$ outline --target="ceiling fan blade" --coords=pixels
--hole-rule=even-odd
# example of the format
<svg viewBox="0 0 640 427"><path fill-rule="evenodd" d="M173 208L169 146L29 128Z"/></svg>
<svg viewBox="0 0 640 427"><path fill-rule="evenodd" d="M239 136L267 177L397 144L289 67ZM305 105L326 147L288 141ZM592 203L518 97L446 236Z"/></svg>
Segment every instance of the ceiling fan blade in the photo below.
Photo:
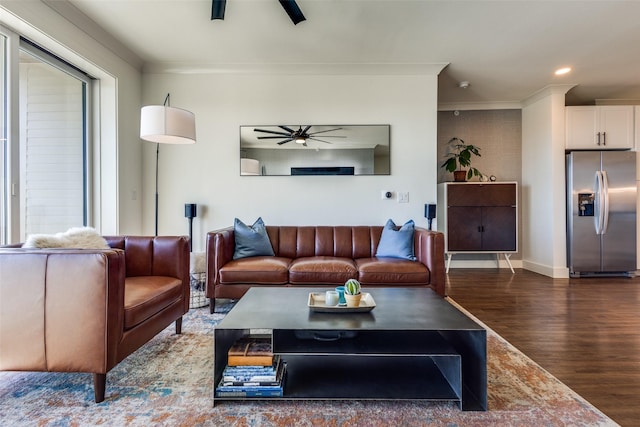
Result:
<svg viewBox="0 0 640 427"><path fill-rule="evenodd" d="M295 0L278 0L294 24L295 25L301 22L306 20L301 10L298 6Z"/></svg>
<svg viewBox="0 0 640 427"><path fill-rule="evenodd" d="M332 144L332 142L327 141L312 137L310 137L306 139L310 139L313 140L318 141L329 144Z"/></svg>
<svg viewBox="0 0 640 427"><path fill-rule="evenodd" d="M220 20L224 20L225 11L226 5L226 0L212 0L211 20L220 19Z"/></svg>
<svg viewBox="0 0 640 427"><path fill-rule="evenodd" d="M285 130L291 134L295 133L296 131L288 127L283 125L279 125L278 127L279 127L284 130Z"/></svg>
<svg viewBox="0 0 640 427"><path fill-rule="evenodd" d="M314 135L320 133L324 133L337 130L341 130L343 128L338 127L338 128L324 130L311 133L308 135Z"/></svg>
<svg viewBox="0 0 640 427"><path fill-rule="evenodd" d="M322 135L323 138L347 138L346 136L330 135ZM311 137L312 137L316 135L317 134L308 134L310 138Z"/></svg>
<svg viewBox="0 0 640 427"><path fill-rule="evenodd" d="M284 140L277 143L279 145L281 145L294 140L292 139L294 138L291 138Z"/></svg>
<svg viewBox="0 0 640 427"><path fill-rule="evenodd" d="M289 137L292 132L290 133L280 132L262 129L259 129L255 128L254 131L255 132L269 133L270 134L280 135L284 136Z"/></svg>
<svg viewBox="0 0 640 427"><path fill-rule="evenodd" d="M257 137L258 140L265 139L283 139L283 136L267 136L263 137ZM287 137L288 137L288 135L284 135Z"/></svg>
<svg viewBox="0 0 640 427"><path fill-rule="evenodd" d="M306 133L307 133L307 132L312 126L313 125L309 125L307 126L306 126L302 132L303 134Z"/></svg>

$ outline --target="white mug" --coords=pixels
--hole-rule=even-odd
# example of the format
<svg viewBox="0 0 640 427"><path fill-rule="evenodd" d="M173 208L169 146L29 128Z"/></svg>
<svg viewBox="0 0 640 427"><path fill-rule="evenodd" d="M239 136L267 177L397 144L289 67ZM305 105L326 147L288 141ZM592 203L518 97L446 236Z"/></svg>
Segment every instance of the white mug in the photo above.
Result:
<svg viewBox="0 0 640 427"><path fill-rule="evenodd" d="M334 291L326 291L325 298L325 304L328 306L334 306L338 305L339 300L339 296L338 292Z"/></svg>

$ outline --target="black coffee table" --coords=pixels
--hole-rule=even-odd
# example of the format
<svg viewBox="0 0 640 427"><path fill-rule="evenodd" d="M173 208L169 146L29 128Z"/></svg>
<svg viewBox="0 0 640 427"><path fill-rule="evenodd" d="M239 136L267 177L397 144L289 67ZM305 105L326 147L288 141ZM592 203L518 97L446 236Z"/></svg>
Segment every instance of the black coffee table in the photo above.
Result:
<svg viewBox="0 0 640 427"><path fill-rule="evenodd" d="M487 410L486 331L480 326L430 289L420 288L367 288L377 306L369 313L313 313L307 305L309 293L325 292L323 288L268 288L252 287L214 329L214 382L218 385L227 362L227 351L236 339L251 332L271 333L273 352L288 364L283 397L275 399L355 399L360 400L373 399L388 400L392 399L454 401L464 410ZM251 400L260 398L217 397L214 401L225 400Z"/></svg>

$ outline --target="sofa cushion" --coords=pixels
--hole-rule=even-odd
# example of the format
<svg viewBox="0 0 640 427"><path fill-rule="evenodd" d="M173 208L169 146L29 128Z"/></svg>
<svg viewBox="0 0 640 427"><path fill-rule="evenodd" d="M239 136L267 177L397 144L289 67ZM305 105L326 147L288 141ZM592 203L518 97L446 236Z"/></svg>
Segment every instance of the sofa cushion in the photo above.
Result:
<svg viewBox="0 0 640 427"><path fill-rule="evenodd" d="M358 279L363 286L370 284L375 284L426 285L430 283L430 273L427 267L423 263L395 258L377 258L364 258L355 260L359 273Z"/></svg>
<svg viewBox="0 0 640 427"><path fill-rule="evenodd" d="M414 261L416 259L414 255L414 220L407 221L401 228L396 230L397 226L390 218L383 228L375 256L377 257L389 257L406 259Z"/></svg>
<svg viewBox="0 0 640 427"><path fill-rule="evenodd" d="M234 260L248 257L263 256L274 256L275 254L272 247L262 218L261 217L256 220L252 226L248 226L235 217L234 226L235 249L233 257Z"/></svg>
<svg viewBox="0 0 640 427"><path fill-rule="evenodd" d="M354 261L350 258L318 256L312 257L304 257L293 260L289 268L289 283L294 284L336 284L341 285L348 280L358 277L357 267Z"/></svg>
<svg viewBox="0 0 640 427"><path fill-rule="evenodd" d="M181 299L183 294L182 281L176 278L163 276L138 276L125 278L124 315L124 329L129 329L141 323L167 307L171 304Z"/></svg>
<svg viewBox="0 0 640 427"><path fill-rule="evenodd" d="M258 256L230 261L219 270L220 280L220 284L284 284L288 283L289 277L289 273L288 269L291 259L282 257Z"/></svg>

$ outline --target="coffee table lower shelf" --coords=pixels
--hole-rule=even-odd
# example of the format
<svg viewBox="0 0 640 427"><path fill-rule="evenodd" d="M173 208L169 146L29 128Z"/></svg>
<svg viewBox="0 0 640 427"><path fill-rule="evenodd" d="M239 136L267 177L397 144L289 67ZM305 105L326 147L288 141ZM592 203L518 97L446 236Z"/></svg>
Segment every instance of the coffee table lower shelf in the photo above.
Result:
<svg viewBox="0 0 640 427"><path fill-rule="evenodd" d="M275 399L334 400L412 400L453 401L462 407L462 389L460 355L413 355L409 356L387 355L298 355L280 354L287 367L283 396ZM216 397L215 401L222 400L261 400L265 398Z"/></svg>
<svg viewBox="0 0 640 427"><path fill-rule="evenodd" d="M451 400L461 403L460 356L430 357L411 356L333 355L286 355L282 358L287 362L287 377L284 390L285 397L307 399L374 399L395 400L404 399ZM441 371L438 364L446 369L446 373Z"/></svg>

